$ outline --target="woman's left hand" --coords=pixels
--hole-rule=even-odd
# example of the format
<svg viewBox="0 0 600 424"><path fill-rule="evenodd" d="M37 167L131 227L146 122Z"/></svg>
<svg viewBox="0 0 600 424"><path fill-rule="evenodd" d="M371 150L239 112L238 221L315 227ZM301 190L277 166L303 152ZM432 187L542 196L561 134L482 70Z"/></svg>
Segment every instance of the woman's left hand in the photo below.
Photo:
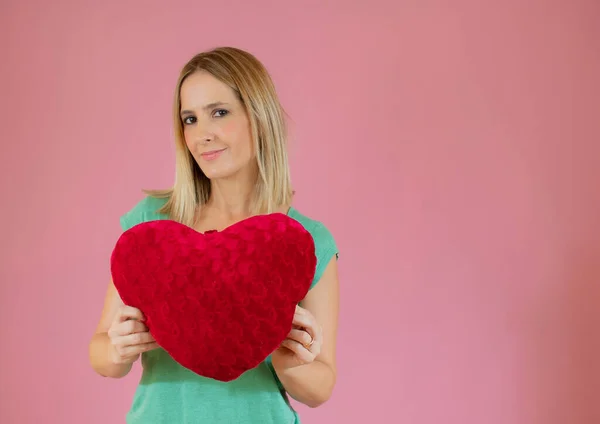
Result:
<svg viewBox="0 0 600 424"><path fill-rule="evenodd" d="M297 306L293 320L292 328L287 337L278 348L272 353L272 363L275 370L280 371L306 364L312 363L320 353L323 340L323 332L322 328L316 321L313 315L306 309Z"/></svg>

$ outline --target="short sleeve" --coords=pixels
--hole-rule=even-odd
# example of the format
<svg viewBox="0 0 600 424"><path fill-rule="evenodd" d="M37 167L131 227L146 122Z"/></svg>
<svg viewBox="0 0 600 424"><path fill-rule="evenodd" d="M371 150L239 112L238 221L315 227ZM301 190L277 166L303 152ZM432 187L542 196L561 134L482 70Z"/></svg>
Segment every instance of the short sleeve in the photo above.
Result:
<svg viewBox="0 0 600 424"><path fill-rule="evenodd" d="M166 199L160 199L147 196L141 200L129 210L122 215L119 220L122 230L126 231L139 224L145 222L160 219L166 219L166 217L157 211L166 203Z"/></svg>
<svg viewBox="0 0 600 424"><path fill-rule="evenodd" d="M339 252L336 242L330 230L326 226L319 222L315 222L315 225L311 232L315 245L315 253L317 260L317 262L314 279L311 285L311 289L319 282L325 270L332 259L338 260Z"/></svg>
<svg viewBox="0 0 600 424"><path fill-rule="evenodd" d="M134 207L121 216L119 220L120 221L120 225L123 231L126 231L138 224L142 222L142 216L136 208Z"/></svg>

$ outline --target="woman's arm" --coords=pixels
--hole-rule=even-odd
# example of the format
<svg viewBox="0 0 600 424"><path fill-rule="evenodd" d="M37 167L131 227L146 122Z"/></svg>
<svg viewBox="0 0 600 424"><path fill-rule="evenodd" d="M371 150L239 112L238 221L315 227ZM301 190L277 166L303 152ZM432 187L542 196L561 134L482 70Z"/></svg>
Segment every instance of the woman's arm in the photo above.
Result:
<svg viewBox="0 0 600 424"><path fill-rule="evenodd" d="M108 331L119 309L123 305L111 278L106 293L102 312L99 323L89 345L89 350L90 362L93 369L99 374L106 377L121 378L128 374L132 367L132 364L114 364L111 358L112 356L110 351L113 347L108 336Z"/></svg>
<svg viewBox="0 0 600 424"><path fill-rule="evenodd" d="M320 280L316 285L307 295L300 306L310 312L317 326L321 326L322 332L320 350L315 359L308 364L282 369L276 366L276 361L273 362L274 368L284 388L292 398L310 407L318 407L329 399L333 391L336 381L336 348L339 302L339 283L336 257L334 256L326 268Z"/></svg>
<svg viewBox="0 0 600 424"><path fill-rule="evenodd" d="M102 314L95 333L92 338L89 345L89 355L92 368L99 374L106 377L119 378L126 376L130 371L134 362L142 352L154 349L157 345L142 322L143 318L142 313L138 309L126 306L122 302L111 279L106 294Z"/></svg>

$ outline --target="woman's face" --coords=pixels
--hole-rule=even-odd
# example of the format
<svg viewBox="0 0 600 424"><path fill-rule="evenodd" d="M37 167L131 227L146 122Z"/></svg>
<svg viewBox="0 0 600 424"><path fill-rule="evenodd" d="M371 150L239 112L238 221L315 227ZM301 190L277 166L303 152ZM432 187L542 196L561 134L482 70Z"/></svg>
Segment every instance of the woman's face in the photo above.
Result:
<svg viewBox="0 0 600 424"><path fill-rule="evenodd" d="M188 76L182 85L180 93L181 103L180 116L186 145L198 164L203 173L210 179L229 178L249 169L255 163L254 159L255 155L248 116L244 106L232 89L207 72L201 71Z"/></svg>

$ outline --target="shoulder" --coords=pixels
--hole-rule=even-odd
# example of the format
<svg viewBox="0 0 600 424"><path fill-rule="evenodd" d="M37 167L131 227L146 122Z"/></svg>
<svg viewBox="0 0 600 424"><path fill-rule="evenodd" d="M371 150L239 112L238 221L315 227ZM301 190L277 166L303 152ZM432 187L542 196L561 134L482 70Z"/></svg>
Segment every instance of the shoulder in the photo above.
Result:
<svg viewBox="0 0 600 424"><path fill-rule="evenodd" d="M140 200L120 217L120 224L123 231L126 231L136 225L145 222L162 219L166 219L166 215L160 213L159 209L165 205L168 200L167 198L159 198L150 196L146 196Z"/></svg>
<svg viewBox="0 0 600 424"><path fill-rule="evenodd" d="M337 260L339 253L338 247L335 238L329 228L321 222L303 214L294 208L290 208L289 216L297 221L312 235L315 246L315 253L317 260L315 275L311 288L317 284L330 261L333 259Z"/></svg>

